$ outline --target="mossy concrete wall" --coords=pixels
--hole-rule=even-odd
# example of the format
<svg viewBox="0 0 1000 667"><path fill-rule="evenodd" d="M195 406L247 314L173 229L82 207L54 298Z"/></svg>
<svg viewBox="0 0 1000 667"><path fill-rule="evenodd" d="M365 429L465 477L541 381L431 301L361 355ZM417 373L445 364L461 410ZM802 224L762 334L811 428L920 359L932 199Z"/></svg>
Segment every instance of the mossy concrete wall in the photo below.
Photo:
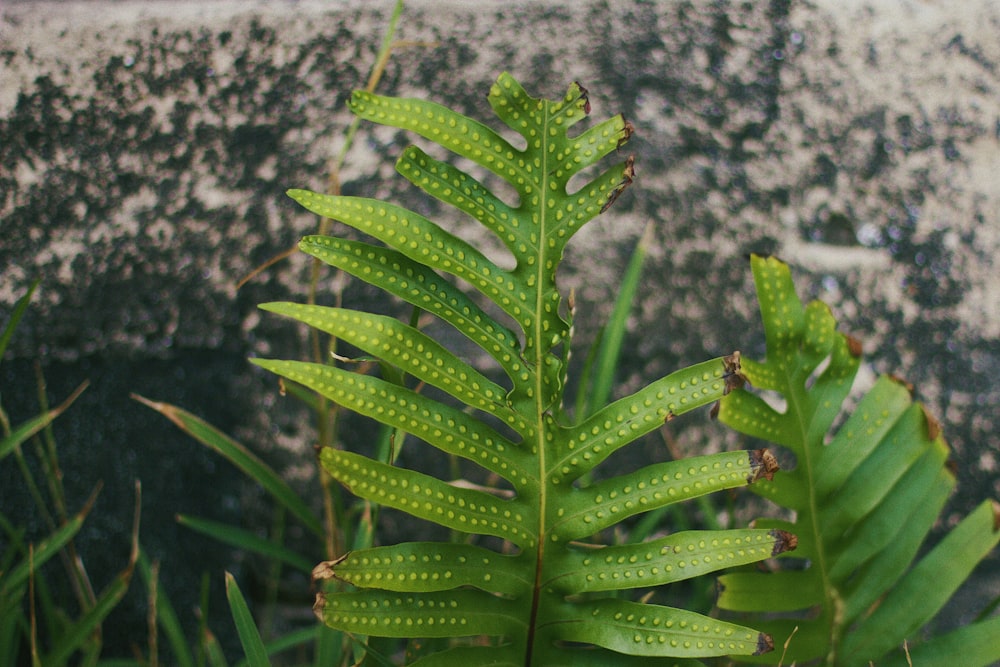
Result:
<svg viewBox="0 0 1000 667"><path fill-rule="evenodd" d="M635 127L636 182L609 211L581 233L569 249L561 284L577 289L579 336L586 342L607 314L627 256L648 223L655 239L626 347L620 378L631 389L683 364L735 350L761 355L762 339L745 254L774 253L793 265L803 296L828 301L845 330L864 341L869 375L887 371L906 378L945 425L961 484L947 521L985 497L1000 495L1000 301L996 281L1000 223L1000 6L990 0L756 2L515 2L411 2L400 23L397 49L378 87L382 93L430 98L491 123L485 92L499 71L508 70L535 96L559 97L574 79L588 87L595 119L622 111ZM55 400L88 376L93 385L59 426L80 495L103 476L110 504L127 516L133 477L143 478L150 521L168 520L188 502L218 508L217 518L237 517L246 493L235 474L126 396L131 391L179 403L234 433L294 476L311 443L310 429L275 396L275 382L241 360L250 354L304 356L302 333L256 311L258 301L303 297L309 266L300 256L280 262L237 291L236 281L316 228L317 221L282 195L288 187L326 188L329 160L339 152L351 119L344 106L351 89L365 85L393 3L93 2L7 2L0 9L0 310L6 313L34 278L43 282L3 367L3 400L19 418L33 410L31 360L40 360ZM441 218L459 233L487 243L476 228L419 195L392 171L395 158L412 136L363 123L340 176L344 192L389 198ZM345 291L348 304L391 309L373 290L351 283ZM706 433L728 447L736 441L713 426L700 425L681 441L691 453ZM148 533L154 548L191 542L159 526ZM95 519L97 536L113 533L124 519Z"/></svg>

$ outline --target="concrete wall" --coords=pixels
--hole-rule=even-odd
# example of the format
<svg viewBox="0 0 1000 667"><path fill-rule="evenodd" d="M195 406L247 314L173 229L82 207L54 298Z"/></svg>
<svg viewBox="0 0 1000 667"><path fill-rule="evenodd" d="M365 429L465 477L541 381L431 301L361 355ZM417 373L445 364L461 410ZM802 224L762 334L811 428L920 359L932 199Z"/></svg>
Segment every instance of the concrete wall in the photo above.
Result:
<svg viewBox="0 0 1000 667"><path fill-rule="evenodd" d="M946 0L773 2L414 2L408 4L397 38L436 45L400 48L385 73L380 92L434 99L490 123L485 93L498 72L509 69L534 96L559 97L574 79L589 88L595 119L622 111L635 126L636 184L570 246L562 282L578 290L580 337L588 341L606 313L627 255L647 222L655 223L655 244L626 351L621 379L632 389L678 366L739 348L752 355L763 350L745 252L772 252L794 265L804 295L827 300L847 331L864 340L870 371L901 374L943 421L958 466L960 486L949 520L985 497L999 495L1000 302L995 285L1000 232L1000 5L993 0ZM93 384L63 432L80 495L103 476L109 505L127 516L134 476L147 484L147 513L168 523L178 503L217 507L221 518L236 516L249 493L231 472L126 397L129 390L180 403L235 433L294 475L312 437L300 417L274 398L274 383L241 361L248 354L304 355L300 333L254 309L260 301L302 297L308 267L301 257L280 263L237 292L233 283L317 225L283 196L286 187L325 188L327 163L339 150L350 119L344 104L350 89L364 85L392 8L391 2L93 2L10 2L0 7L0 308L5 313L35 277L43 283L2 370L4 404L18 417L33 411L31 360L41 359L54 399L88 376ZM342 173L344 192L384 197L433 212L464 234L478 234L449 212L432 208L392 171L395 157L412 136L363 124ZM351 284L346 301L387 308L371 290ZM694 452L702 433L730 445L733 438L702 424L683 442ZM160 544L165 552L179 539L167 526ZM98 536L114 532L116 524L95 522ZM173 563L175 579L194 576Z"/></svg>

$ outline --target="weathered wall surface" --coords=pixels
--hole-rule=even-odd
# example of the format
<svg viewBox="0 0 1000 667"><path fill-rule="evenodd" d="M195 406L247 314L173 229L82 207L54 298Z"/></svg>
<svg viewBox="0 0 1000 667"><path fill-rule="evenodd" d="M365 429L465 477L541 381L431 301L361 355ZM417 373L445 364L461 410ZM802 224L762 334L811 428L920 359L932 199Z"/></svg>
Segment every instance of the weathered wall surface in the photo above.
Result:
<svg viewBox="0 0 1000 667"><path fill-rule="evenodd" d="M828 301L845 329L864 340L872 370L905 376L945 424L961 477L955 515L987 495L1000 496L1000 388L1000 300L995 286L1000 233L1000 8L995 0L773 2L583 2L564 7L538 2L413 2L404 14L397 37L426 44L398 49L378 90L433 99L490 122L485 93L498 72L509 69L535 96L556 97L575 79L588 87L596 119L622 111L635 126L636 183L611 210L584 230L569 251L562 284L578 288L580 335L587 340L605 314L627 255L646 224L654 223L656 240L626 353L622 377L633 388L677 366L736 349L751 355L763 351L745 253L773 252L795 266L804 295ZM338 152L350 120L344 104L350 89L364 85L393 3L161 2L18 2L0 7L0 310L5 313L35 277L43 281L5 367L4 401L31 380L26 359L42 359L54 393L90 375L92 399L70 437L87 441L88 457L102 457L124 504L144 456L189 457L172 474L220 489L190 445L122 396L133 377L151 397L181 402L265 450L277 440L307 446L308 434L270 406L274 384L238 361L248 354L302 355L298 332L255 311L260 301L301 297L308 270L301 257L281 262L237 292L232 285L250 270L315 228L316 221L283 197L286 187L324 188L328 161ZM391 167L410 136L363 124L341 175L344 192L385 197L436 215L474 238L478 231L413 192ZM352 284L345 297L357 305L378 296ZM220 503L239 503L237 485ZM199 389L182 388L196 375Z"/></svg>

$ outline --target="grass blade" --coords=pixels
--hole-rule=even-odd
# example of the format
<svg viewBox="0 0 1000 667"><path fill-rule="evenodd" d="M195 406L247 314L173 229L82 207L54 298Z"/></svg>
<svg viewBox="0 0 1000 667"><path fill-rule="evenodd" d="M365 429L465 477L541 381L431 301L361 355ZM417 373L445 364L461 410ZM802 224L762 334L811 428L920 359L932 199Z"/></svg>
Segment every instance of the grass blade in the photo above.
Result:
<svg viewBox="0 0 1000 667"><path fill-rule="evenodd" d="M177 520L180 524L198 532L245 551L257 553L269 558L279 560L309 575L315 563L273 541L261 538L245 530L223 523L186 515L178 515Z"/></svg>
<svg viewBox="0 0 1000 667"><path fill-rule="evenodd" d="M155 604L157 622L167 639L174 657L174 663L179 667L195 667L195 661L187 642L175 610L169 599L161 588L157 592ZM141 549L138 564L139 572L148 589L152 584L152 572L150 563L146 554Z"/></svg>
<svg viewBox="0 0 1000 667"><path fill-rule="evenodd" d="M270 662L265 648L249 609L232 574L226 571L226 592L235 625L247 659L248 667L270 667Z"/></svg>
<svg viewBox="0 0 1000 667"><path fill-rule="evenodd" d="M26 311L35 290L40 283L40 279L36 279L30 286L25 294L18 300L13 309L6 325L0 335L0 361L2 359L10 340L20 321Z"/></svg>
<svg viewBox="0 0 1000 667"><path fill-rule="evenodd" d="M206 626L202 639L202 650L207 660L207 664L211 667L229 667L220 644L214 634Z"/></svg>
<svg viewBox="0 0 1000 667"><path fill-rule="evenodd" d="M320 633L326 627L319 624L313 626L294 631L266 643L265 646L268 655L274 655L295 647L318 639ZM249 660L245 658L237 663L237 667L250 667ZM337 663L331 662L324 663L315 663L319 665L331 665Z"/></svg>
<svg viewBox="0 0 1000 667"><path fill-rule="evenodd" d="M603 330L598 354L595 360L596 370L586 412L580 417L588 417L607 404L615 379L615 375L633 301L639 285L644 260L652 240L652 225L648 225L637 244L624 274L617 298L611 315Z"/></svg>
<svg viewBox="0 0 1000 667"><path fill-rule="evenodd" d="M89 385L89 381L83 381L62 404L39 415L25 422L12 431L9 435L0 440L0 460L1 460L30 438L45 428L74 402Z"/></svg>
<svg viewBox="0 0 1000 667"><path fill-rule="evenodd" d="M141 485L136 481L136 502L131 533L131 548L127 565L112 581L102 593L76 622L71 625L59 638L58 642L41 663L47 667L65 664L76 650L90 651L94 661L100 650L100 635L95 636L95 631L99 630L100 625L126 594L139 556L138 538L141 502ZM85 659L81 664L88 664ZM96 647L92 642L97 641Z"/></svg>
<svg viewBox="0 0 1000 667"><path fill-rule="evenodd" d="M59 552L79 531L87 515L95 502L99 487L92 494L80 512L36 547L31 559L26 559L12 570L3 573L2 584L0 584L0 599L4 598L26 582L32 571L37 571L40 566Z"/></svg>
<svg viewBox="0 0 1000 667"><path fill-rule="evenodd" d="M58 642L51 652L42 659L42 665L53 666L65 664L73 653L85 646L93 633L125 595L131 579L132 569L131 565L116 576L98 599L95 605L90 609L60 637Z"/></svg>
<svg viewBox="0 0 1000 667"><path fill-rule="evenodd" d="M325 535L321 522L305 503L277 473L240 443L232 439L200 418L174 405L153 401L132 393L132 398L160 413L184 431L214 451L222 455L270 493L279 504L283 506L296 517L312 532L321 538Z"/></svg>

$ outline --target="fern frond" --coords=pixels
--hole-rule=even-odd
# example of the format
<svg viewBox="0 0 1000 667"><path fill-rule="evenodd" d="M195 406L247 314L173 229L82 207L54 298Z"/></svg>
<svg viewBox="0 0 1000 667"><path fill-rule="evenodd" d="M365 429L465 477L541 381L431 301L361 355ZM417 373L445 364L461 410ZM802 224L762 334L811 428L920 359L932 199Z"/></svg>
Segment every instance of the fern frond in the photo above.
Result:
<svg viewBox="0 0 1000 667"><path fill-rule="evenodd" d="M782 644L795 631L784 660L799 662L822 659L830 665L880 664L907 639L919 652L916 631L935 616L972 569L1000 540L997 503L984 503L919 560L917 554L936 521L956 481L947 467L948 448L937 424L898 379L881 376L831 438L831 431L860 364L858 344L837 331L830 309L818 301L803 306L795 293L788 266L774 258L753 257L751 261L767 342L766 361L742 360L742 371L754 389L777 392L785 404L781 410L750 390L733 391L721 401L719 419L744 433L781 444L795 454L795 469L753 486L754 491L796 512L796 521L761 520L756 524L795 532L798 538L799 567L775 572L739 572L720 576L719 607L732 611L760 613L759 622ZM985 665L1000 659L1000 643L994 642L992 649L977 651L978 661L961 663Z"/></svg>
<svg viewBox="0 0 1000 667"><path fill-rule="evenodd" d="M613 165L571 193L568 180L619 148L632 128L618 115L570 137L566 131L590 112L585 90L574 83L560 101L531 99L513 78L503 73L488 98L498 117L524 139L521 149L487 126L431 102L355 93L350 106L360 117L416 132L501 177L514 188L519 201L507 203L472 176L413 147L405 148L396 168L416 186L465 213L496 235L516 259L512 269L500 268L477 249L425 217L383 201L291 190L288 194L312 212L341 221L387 246L312 235L300 243L306 252L442 319L493 358L506 378L496 382L423 331L389 317L342 309L291 304L265 304L264 309L297 320L342 340L445 395L439 399L394 380L373 377L352 366L258 359L256 364L451 455L469 460L511 484L510 497L331 447L319 452L322 467L357 496L468 535L501 538L508 554L473 544L408 543L357 550L316 567L315 575L353 590L326 590L315 611L331 627L366 636L448 638L413 665L463 665L678 664L676 659L760 652L771 645L758 631L688 611L610 597L768 558L795 547L794 535L770 529L676 533L647 543L602 547L586 543L627 517L718 490L743 486L774 473L773 457L765 451L732 452L649 466L591 484L589 474L607 457L670 420L721 399L730 389L729 365L720 357L683 369L601 409L575 426L562 414L564 379L569 332L555 273L569 238L622 193L635 176L632 159ZM516 331L496 321L448 279L459 279L506 314Z"/></svg>

